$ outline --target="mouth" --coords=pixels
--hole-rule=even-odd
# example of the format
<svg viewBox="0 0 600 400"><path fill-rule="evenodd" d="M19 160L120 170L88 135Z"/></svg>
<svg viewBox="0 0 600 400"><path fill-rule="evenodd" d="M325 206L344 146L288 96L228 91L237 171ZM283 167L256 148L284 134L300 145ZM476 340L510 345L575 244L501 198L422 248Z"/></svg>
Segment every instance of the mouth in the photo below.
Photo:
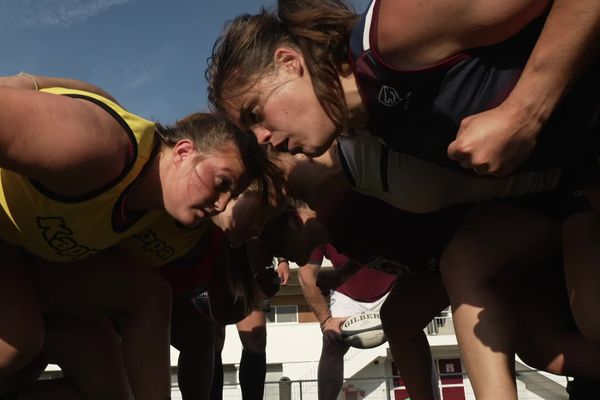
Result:
<svg viewBox="0 0 600 400"><path fill-rule="evenodd" d="M272 147L278 152L282 152L286 153L289 152L289 139L286 139Z"/></svg>
<svg viewBox="0 0 600 400"><path fill-rule="evenodd" d="M291 149L290 148L289 152L291 155L304 154L305 154L302 147L295 147Z"/></svg>

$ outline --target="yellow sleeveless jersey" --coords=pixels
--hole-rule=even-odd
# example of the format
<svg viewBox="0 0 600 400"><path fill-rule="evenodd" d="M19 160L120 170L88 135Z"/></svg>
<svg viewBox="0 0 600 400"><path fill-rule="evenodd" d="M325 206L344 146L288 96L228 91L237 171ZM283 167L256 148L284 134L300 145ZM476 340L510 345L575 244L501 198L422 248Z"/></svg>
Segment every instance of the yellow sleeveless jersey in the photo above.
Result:
<svg viewBox="0 0 600 400"><path fill-rule="evenodd" d="M50 192L42 186L26 177L5 169L0 169L0 238L6 242L22 247L30 253L41 258L52 261L70 261L80 259L98 252L139 231L152 222L158 216L157 212L147 212L125 226L120 224L121 218L122 197L125 191L138 176L151 156L154 145L155 124L130 113L115 103L101 96L82 91L59 88L50 88L42 90L45 92L88 100L102 107L118 121L130 138L132 147L130 163L117 179L104 187L84 196L66 198Z"/></svg>
<svg viewBox="0 0 600 400"><path fill-rule="evenodd" d="M128 257L135 262L142 266L153 267L158 267L185 256L193 256L193 250L198 250L198 247L208 235L208 233L214 226L210 220L205 221L199 226L192 228L188 228L180 225L175 219L164 211L152 224L130 237L120 242L116 246L120 252Z"/></svg>

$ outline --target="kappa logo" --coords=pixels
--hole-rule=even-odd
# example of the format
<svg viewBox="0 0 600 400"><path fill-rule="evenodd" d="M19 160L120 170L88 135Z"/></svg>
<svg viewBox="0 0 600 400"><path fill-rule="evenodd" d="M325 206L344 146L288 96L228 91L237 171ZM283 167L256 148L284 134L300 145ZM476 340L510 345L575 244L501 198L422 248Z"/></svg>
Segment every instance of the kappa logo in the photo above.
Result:
<svg viewBox="0 0 600 400"><path fill-rule="evenodd" d="M136 234L134 237L143 244L143 250L156 254L161 260L167 261L173 256L175 252L174 248L170 246L163 240L162 240L152 229L148 228Z"/></svg>
<svg viewBox="0 0 600 400"><path fill-rule="evenodd" d="M82 258L98 253L100 251L80 244L74 238L75 234L67 225L64 219L60 217L36 217L37 224L41 231L43 237L49 246L56 251L59 255L71 258L72 260L76 260Z"/></svg>
<svg viewBox="0 0 600 400"><path fill-rule="evenodd" d="M390 107L394 107L401 104L403 105L403 109L407 110L409 101L412 92L408 92L404 99L400 96L395 88L386 85L382 85L379 92L378 98L379 102L385 106Z"/></svg>

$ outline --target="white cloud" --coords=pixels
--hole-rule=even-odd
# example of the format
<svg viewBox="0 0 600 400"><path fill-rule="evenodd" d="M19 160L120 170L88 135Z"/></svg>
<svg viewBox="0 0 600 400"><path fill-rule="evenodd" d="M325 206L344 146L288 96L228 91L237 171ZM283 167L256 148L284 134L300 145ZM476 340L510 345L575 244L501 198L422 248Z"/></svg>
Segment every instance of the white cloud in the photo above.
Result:
<svg viewBox="0 0 600 400"><path fill-rule="evenodd" d="M85 20L91 18L112 7L135 1L133 0L0 0L0 28L24 28L54 26L58 26L62 27L71 25Z"/></svg>
<svg viewBox="0 0 600 400"><path fill-rule="evenodd" d="M106 60L102 63L97 65L92 72L92 80L99 82L117 81L119 87L129 90L136 90L148 85L164 76L167 70L167 64L173 59L171 46L162 46L137 58L135 63L123 63L112 60Z"/></svg>

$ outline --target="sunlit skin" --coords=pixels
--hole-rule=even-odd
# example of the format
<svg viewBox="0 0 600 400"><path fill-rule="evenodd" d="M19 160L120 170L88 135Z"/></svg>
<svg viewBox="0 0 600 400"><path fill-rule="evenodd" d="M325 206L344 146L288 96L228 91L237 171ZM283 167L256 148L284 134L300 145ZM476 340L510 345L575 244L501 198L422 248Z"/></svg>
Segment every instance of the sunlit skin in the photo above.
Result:
<svg viewBox="0 0 600 400"><path fill-rule="evenodd" d="M177 144L172 153L172 164L163 174L161 181L163 185L163 200L165 209L182 224L188 226L194 226L204 219L215 215L225 210L227 204L243 187L242 179L245 171L238 149L232 144L225 146L221 149L205 156L199 156L192 144Z"/></svg>
<svg viewBox="0 0 600 400"><path fill-rule="evenodd" d="M279 151L289 152L293 154L302 153L312 157L320 155L328 149L339 132L320 104L313 88L310 76L300 55L294 50L286 48L281 48L276 51L277 66L274 73L265 76L261 79L237 101L232 102L228 113L242 125L251 129L257 137L259 143L270 143Z"/></svg>
<svg viewBox="0 0 600 400"><path fill-rule="evenodd" d="M229 202L224 212L212 218L213 222L224 231L228 241L232 247L237 247L251 239L259 237L262 233L265 226L279 216L283 211L286 205L285 199L278 199L273 196L270 197L268 204L264 203L259 194L251 190L247 190L237 198Z"/></svg>

